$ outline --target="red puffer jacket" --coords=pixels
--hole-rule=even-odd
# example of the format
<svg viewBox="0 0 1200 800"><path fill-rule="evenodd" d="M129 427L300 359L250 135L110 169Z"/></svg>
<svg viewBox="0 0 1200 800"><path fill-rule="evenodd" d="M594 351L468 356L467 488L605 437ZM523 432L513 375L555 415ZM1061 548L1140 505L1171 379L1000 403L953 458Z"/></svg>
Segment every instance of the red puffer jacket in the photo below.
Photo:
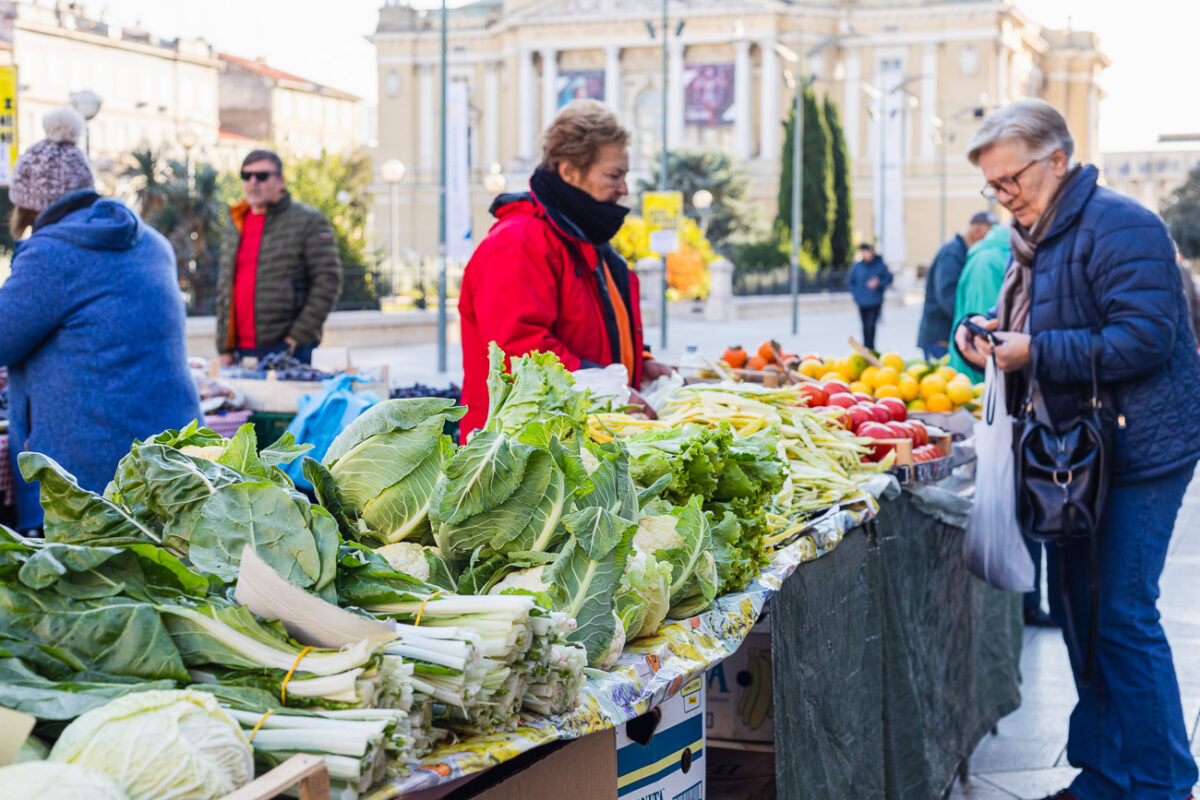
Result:
<svg viewBox="0 0 1200 800"><path fill-rule="evenodd" d="M469 409L460 426L464 436L485 425L488 407L488 344L494 340L510 358L534 351L555 352L568 370L614 363L606 315L606 302L600 292L594 270L598 262L598 251L589 243L567 234L553 223L544 208L530 195L511 195L499 197L491 210L498 220L475 251L464 272L459 303L464 372L463 402ZM626 269L627 278L614 274L614 280L628 288L621 295L630 314L634 342L635 372L630 383L639 387L644 348L637 276ZM564 236L575 244L586 265L569 249Z"/></svg>

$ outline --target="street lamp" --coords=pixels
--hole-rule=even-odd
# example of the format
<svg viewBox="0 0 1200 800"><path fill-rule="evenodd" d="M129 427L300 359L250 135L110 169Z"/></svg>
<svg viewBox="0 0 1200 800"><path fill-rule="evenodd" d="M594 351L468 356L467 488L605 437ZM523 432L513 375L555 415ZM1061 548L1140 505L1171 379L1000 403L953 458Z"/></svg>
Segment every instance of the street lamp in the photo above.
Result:
<svg viewBox="0 0 1200 800"><path fill-rule="evenodd" d="M86 134L85 153L90 159L90 129L87 128L86 124L97 115L101 107L102 99L98 94L90 89L71 93L69 97L72 108L85 119L85 129Z"/></svg>
<svg viewBox="0 0 1200 800"><path fill-rule="evenodd" d="M499 163L494 162L491 166L483 182L486 191L493 195L498 195L504 192L507 182L506 178L502 173L502 169Z"/></svg>
<svg viewBox="0 0 1200 800"><path fill-rule="evenodd" d="M191 156L190 155L192 149L198 142L199 136L195 129L190 125L185 125L178 131L178 138L179 142L185 151L185 175L187 180L189 192L193 191L194 185Z"/></svg>
<svg viewBox="0 0 1200 800"><path fill-rule="evenodd" d="M700 213L702 235L703 233L706 237L709 222L711 218L712 212L713 195L708 189L700 189L693 194L691 199L693 207Z"/></svg>
<svg viewBox="0 0 1200 800"><path fill-rule="evenodd" d="M939 242L946 242L947 214L947 189L948 167L947 148L949 143L954 141L955 137L954 133L949 130L949 124L968 114L972 115L976 119L982 119L986 110L984 105L962 108L946 119L941 116L934 116L931 121L935 129L934 140L940 149L940 165Z"/></svg>
<svg viewBox="0 0 1200 800"><path fill-rule="evenodd" d="M403 179L406 172L406 168L403 162L394 157L383 162L380 166L380 176L389 187L389 261L393 278L398 274L398 248L399 208L398 185ZM424 308L424 288L422 283L417 304L420 308Z"/></svg>

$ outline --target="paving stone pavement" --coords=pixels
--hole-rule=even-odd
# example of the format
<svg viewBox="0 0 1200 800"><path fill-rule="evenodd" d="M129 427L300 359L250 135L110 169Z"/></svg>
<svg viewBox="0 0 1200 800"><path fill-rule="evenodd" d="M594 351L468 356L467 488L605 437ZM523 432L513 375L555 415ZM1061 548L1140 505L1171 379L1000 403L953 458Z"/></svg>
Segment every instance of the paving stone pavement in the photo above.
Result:
<svg viewBox="0 0 1200 800"><path fill-rule="evenodd" d="M987 735L970 758L968 783L954 783L949 800L1022 800L1045 797L1067 786L1078 771L1068 765L1065 753L1069 714L1074 705L1076 694L1061 633L1057 629L1026 628L1021 662L1022 680L1022 706L998 723L995 735ZM1194 479L1180 512L1162 580L1159 610L1173 651L1185 715L1191 734L1192 752L1200 759L1200 581L1195 580L1200 566L1200 479Z"/></svg>

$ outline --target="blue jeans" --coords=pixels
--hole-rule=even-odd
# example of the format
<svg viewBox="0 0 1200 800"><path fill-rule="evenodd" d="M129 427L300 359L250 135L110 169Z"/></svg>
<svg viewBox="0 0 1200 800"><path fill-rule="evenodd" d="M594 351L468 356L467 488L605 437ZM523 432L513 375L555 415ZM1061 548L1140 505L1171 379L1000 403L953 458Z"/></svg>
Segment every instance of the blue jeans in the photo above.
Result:
<svg viewBox="0 0 1200 800"><path fill-rule="evenodd" d="M940 359L949 352L948 347L944 345L936 343L923 348L923 353L926 361L932 361Z"/></svg>
<svg viewBox="0 0 1200 800"><path fill-rule="evenodd" d="M1099 545L1100 579L1099 621L1094 676L1090 687L1077 686L1079 699L1069 721L1068 762L1082 770L1069 788L1081 800L1185 800L1198 778L1197 766L1190 752L1172 654L1156 608L1159 584L1176 518L1193 472L1192 466L1160 478L1110 487ZM1064 553L1056 546L1046 547L1051 616L1061 625L1064 611L1057 571L1067 565L1068 594L1079 639L1078 648L1067 642L1076 676L1082 672L1089 614L1086 543L1072 543Z"/></svg>
<svg viewBox="0 0 1200 800"><path fill-rule="evenodd" d="M238 359L249 357L260 359L267 355L286 351L288 347L287 343L282 341L273 346L245 349L239 349L237 353ZM294 349L293 357L305 364L311 364L312 353L315 345L299 345Z"/></svg>

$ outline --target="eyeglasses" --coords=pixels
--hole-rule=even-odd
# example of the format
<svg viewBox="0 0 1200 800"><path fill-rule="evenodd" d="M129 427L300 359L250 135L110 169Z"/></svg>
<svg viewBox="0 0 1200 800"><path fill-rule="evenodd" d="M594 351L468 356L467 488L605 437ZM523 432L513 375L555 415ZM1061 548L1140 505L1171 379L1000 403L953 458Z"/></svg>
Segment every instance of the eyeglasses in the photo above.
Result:
<svg viewBox="0 0 1200 800"><path fill-rule="evenodd" d="M986 183L980 191L981 195L990 201L996 200L999 193L1003 192L1013 198L1020 194L1021 188L1018 179L1027 170L1043 159L1036 159L1027 164L1011 176L1003 177L998 181Z"/></svg>
<svg viewBox="0 0 1200 800"><path fill-rule="evenodd" d="M274 171L241 171L240 176L242 181L247 182L254 180L260 183L266 182L280 173Z"/></svg>

